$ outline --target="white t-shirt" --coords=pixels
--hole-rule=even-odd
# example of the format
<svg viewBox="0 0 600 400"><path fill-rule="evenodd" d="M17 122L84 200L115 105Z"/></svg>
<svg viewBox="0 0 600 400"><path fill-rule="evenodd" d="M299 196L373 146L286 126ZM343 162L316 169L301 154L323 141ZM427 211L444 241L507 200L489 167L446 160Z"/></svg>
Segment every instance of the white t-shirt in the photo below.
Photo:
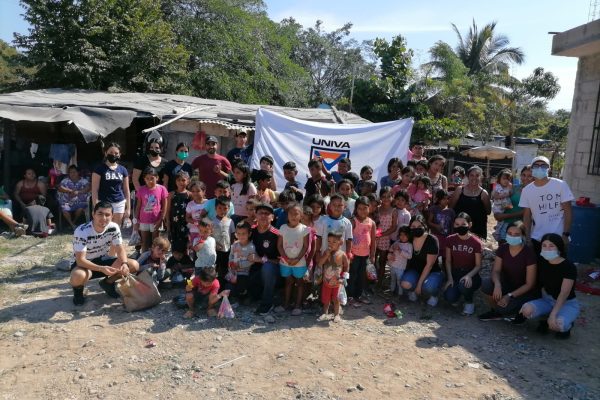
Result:
<svg viewBox="0 0 600 400"><path fill-rule="evenodd" d="M404 226L408 226L410 223L411 216L410 212L406 209L396 209L397 215L397 228L395 232L391 235L391 239L394 241L398 239L398 232L400 228Z"/></svg>
<svg viewBox="0 0 600 400"><path fill-rule="evenodd" d="M233 192L231 200L233 204L236 211L236 215L241 216L247 217L246 204L249 198L253 197L257 195L257 190L253 183L249 183L247 193L244 195L240 195L243 187L243 183L234 183L231 187Z"/></svg>
<svg viewBox="0 0 600 400"><path fill-rule="evenodd" d="M531 183L523 188L520 199L519 206L523 208L529 208L531 211L533 222L531 237L536 240L541 240L542 236L547 233L555 233L561 235L564 231L564 212L561 204L567 202L572 201L574 197L567 183L561 180L554 178L549 178L549 181L543 186L536 186L535 183Z"/></svg>
<svg viewBox="0 0 600 400"><path fill-rule="evenodd" d="M335 219L327 215L320 218L315 225L316 235L322 238L321 249L322 254L328 247L328 236L329 232L338 231L342 233L342 244L341 248L345 253L346 249L346 241L353 239L352 226L351 221L344 217L337 219Z"/></svg>
<svg viewBox="0 0 600 400"><path fill-rule="evenodd" d="M197 253L197 258L195 262L195 267L199 269L200 268L210 267L215 266L217 256L216 249L216 243L213 237L209 236L205 241L203 245ZM192 246L196 246L199 242L200 238L198 237L193 240Z"/></svg>
<svg viewBox="0 0 600 400"><path fill-rule="evenodd" d="M94 229L92 220L77 227L74 233L73 244L73 249L75 253L80 252L86 252L85 257L88 261L89 260L108 255L111 245L122 245L122 239L119 226L115 222L110 222L106 227L103 232L99 233Z"/></svg>
<svg viewBox="0 0 600 400"><path fill-rule="evenodd" d="M298 224L296 227L292 228L285 224L280 227L279 229L280 236L282 236L283 248L288 258L295 258L299 255L304 243L304 238L309 234L309 230L304 224ZM307 265L305 257L302 257L293 267L302 267ZM287 266L290 266L281 258L280 264Z"/></svg>
<svg viewBox="0 0 600 400"><path fill-rule="evenodd" d="M196 221L200 220L201 213L205 206L207 202L205 201L199 204L192 200L187 204L186 209L186 214L191 214L192 218ZM192 224L188 223L189 232L196 233L200 232L197 225Z"/></svg>

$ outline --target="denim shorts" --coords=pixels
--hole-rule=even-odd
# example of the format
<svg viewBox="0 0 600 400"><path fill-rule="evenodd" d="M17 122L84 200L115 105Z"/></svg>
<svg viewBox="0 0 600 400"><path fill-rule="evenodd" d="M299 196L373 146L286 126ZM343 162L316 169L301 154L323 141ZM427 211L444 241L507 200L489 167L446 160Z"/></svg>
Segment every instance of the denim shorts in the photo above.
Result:
<svg viewBox="0 0 600 400"><path fill-rule="evenodd" d="M307 266L294 266L292 267L281 264L280 265L280 272L281 276L285 278L290 276L291 275L295 278L299 279L303 278L307 270Z"/></svg>

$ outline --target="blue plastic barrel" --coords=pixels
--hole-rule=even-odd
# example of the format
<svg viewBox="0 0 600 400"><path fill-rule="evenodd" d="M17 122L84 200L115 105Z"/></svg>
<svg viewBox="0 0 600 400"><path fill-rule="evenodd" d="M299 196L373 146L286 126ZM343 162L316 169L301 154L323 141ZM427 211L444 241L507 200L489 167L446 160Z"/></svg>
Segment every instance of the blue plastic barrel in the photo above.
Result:
<svg viewBox="0 0 600 400"><path fill-rule="evenodd" d="M600 247L600 206L588 207L577 206L573 201L572 206L572 215L571 240L568 251L568 257L572 262L585 263L590 263L598 254L598 250Z"/></svg>

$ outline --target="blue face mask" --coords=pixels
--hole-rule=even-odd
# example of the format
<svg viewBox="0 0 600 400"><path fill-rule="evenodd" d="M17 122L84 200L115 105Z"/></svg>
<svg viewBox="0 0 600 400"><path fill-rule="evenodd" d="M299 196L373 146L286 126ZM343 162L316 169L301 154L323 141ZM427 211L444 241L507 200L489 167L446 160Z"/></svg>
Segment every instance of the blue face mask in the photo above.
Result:
<svg viewBox="0 0 600 400"><path fill-rule="evenodd" d="M177 157L181 159L182 160L184 160L188 158L188 154L190 153L187 152L177 152Z"/></svg>
<svg viewBox="0 0 600 400"><path fill-rule="evenodd" d="M559 254L557 250L542 250L540 254L542 257L549 261L559 257Z"/></svg>
<svg viewBox="0 0 600 400"><path fill-rule="evenodd" d="M516 246L522 244L523 240L521 236L513 236L507 235L505 239L508 244L512 246Z"/></svg>
<svg viewBox="0 0 600 400"><path fill-rule="evenodd" d="M537 179L543 179L548 177L548 168L546 167L541 167L543 168L537 167L533 167L532 170L532 176Z"/></svg>

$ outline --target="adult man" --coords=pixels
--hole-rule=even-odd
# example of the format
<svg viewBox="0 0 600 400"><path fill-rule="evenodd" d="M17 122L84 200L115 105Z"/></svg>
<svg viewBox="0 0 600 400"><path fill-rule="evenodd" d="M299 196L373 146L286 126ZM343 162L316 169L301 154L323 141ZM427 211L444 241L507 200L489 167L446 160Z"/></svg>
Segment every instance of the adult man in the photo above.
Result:
<svg viewBox="0 0 600 400"><path fill-rule="evenodd" d="M540 256L541 246L541 239L544 234L551 233L562 235L564 242L568 243L572 218L571 200L575 199L566 182L556 178L550 178L548 173L550 168L549 159L543 156L537 156L531 162L534 181L523 188L519 204L524 210L523 220L527 231L527 236L532 242L536 255ZM535 223L532 228L532 222Z"/></svg>
<svg viewBox="0 0 600 400"><path fill-rule="evenodd" d="M255 312L264 316L269 313L273 307L273 299L276 282L280 273L279 268L279 253L277 245L279 233L271 224L273 217L273 209L271 205L267 203L260 203L256 208L256 217L257 223L256 227L252 229L251 237L257 253L259 260L251 267L249 280L254 291L253 295L256 297L261 296L261 303ZM262 287L262 294L256 291Z"/></svg>
<svg viewBox="0 0 600 400"><path fill-rule="evenodd" d="M249 165L250 159L252 154L252 150L250 146L247 146L247 133L244 131L240 131L235 134L236 147L232 149L228 152L226 157L232 166L234 165L237 160L242 160L245 164Z"/></svg>
<svg viewBox="0 0 600 400"><path fill-rule="evenodd" d="M199 179L206 184L206 197L209 199L215 197L214 192L217 182L227 178L232 169L230 162L227 158L217 154L218 139L214 136L208 136L206 140L206 152L208 153L198 156L192 163L192 170L198 170Z"/></svg>
<svg viewBox="0 0 600 400"><path fill-rule="evenodd" d="M424 143L420 141L413 143L410 149L409 160L414 160L415 162L423 160L427 162L427 158L423 155L424 147Z"/></svg>
<svg viewBox="0 0 600 400"><path fill-rule="evenodd" d="M136 272L140 269L137 261L127 258L119 227L116 223L112 222L113 211L111 203L100 201L94 207L92 221L79 226L75 231L73 245L75 260L71 267L70 283L74 293L73 301L75 305L84 305L85 299L83 294L85 284L91 279L104 277L99 283L103 290L111 297L118 298L119 296L115 288L115 282L123 276ZM116 252L116 256L108 256L112 245Z"/></svg>

